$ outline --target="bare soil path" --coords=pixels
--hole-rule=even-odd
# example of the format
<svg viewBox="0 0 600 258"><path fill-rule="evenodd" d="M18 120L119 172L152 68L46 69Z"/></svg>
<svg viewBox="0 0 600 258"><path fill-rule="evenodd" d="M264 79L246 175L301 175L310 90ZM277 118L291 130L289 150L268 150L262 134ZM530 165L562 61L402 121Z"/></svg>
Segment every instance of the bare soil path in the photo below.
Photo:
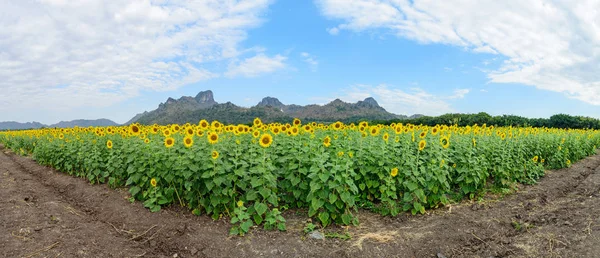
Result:
<svg viewBox="0 0 600 258"><path fill-rule="evenodd" d="M325 233L351 234L352 239L327 238L323 240L312 239L302 232L307 220L303 211L289 211L284 214L288 222L288 232L265 231L257 228L245 237L232 237L228 236L229 224L227 220L214 221L207 216L194 216L187 210L176 206L152 214L138 202L129 203L126 189L111 189L104 185L90 185L83 179L70 176L37 164L31 158L18 156L0 146L0 257L600 257L600 155L592 156L566 169L551 171L535 186L523 186L519 192L500 199L489 199L483 202L466 202L432 211L425 215L415 216L404 214L397 217L382 217L367 211L359 212L360 226L347 228L326 228Z"/></svg>

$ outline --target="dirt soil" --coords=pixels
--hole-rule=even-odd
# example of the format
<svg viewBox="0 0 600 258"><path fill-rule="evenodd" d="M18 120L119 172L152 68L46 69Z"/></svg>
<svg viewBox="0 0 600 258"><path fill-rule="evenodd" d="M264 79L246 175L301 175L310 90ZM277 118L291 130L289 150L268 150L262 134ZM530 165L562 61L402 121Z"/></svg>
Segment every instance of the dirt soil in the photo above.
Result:
<svg viewBox="0 0 600 258"><path fill-rule="evenodd" d="M129 203L126 189L111 189L104 185L91 185L81 178L76 178L37 164L31 158L18 156L0 146L0 257L439 257L600 257L600 155L592 156L566 169L551 171L535 186L523 186L517 193L501 198L489 198L480 202L467 201L416 216L405 214L395 217L383 217L367 211L359 212L360 226L347 228L333 227L320 231L324 233L343 235L347 232L352 238L348 240L329 237L323 240L314 239L302 232L307 220L304 211L289 211L284 214L287 220L288 232L282 232L254 229L246 237L232 237L227 234L230 226L226 218L215 222L206 215L195 216L188 210L178 207L167 208L157 213L151 213L138 202Z"/></svg>

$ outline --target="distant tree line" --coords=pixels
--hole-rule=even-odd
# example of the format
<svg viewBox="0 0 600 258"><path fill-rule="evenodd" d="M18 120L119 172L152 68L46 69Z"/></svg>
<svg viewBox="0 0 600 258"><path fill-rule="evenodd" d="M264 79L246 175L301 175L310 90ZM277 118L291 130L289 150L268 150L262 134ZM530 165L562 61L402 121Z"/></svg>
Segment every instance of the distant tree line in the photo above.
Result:
<svg viewBox="0 0 600 258"><path fill-rule="evenodd" d="M489 125L500 126L529 127L567 128L578 129L600 129L600 120L595 118L579 116L573 116L566 114L558 114L554 115L549 118L528 118L519 116L511 115L492 116L484 112L474 114L446 114L434 117L428 116L424 116L416 118L399 119L384 121L371 121L374 123L380 124L403 123L418 124L433 126L437 124L446 125L472 126L476 124L481 125L485 124Z"/></svg>

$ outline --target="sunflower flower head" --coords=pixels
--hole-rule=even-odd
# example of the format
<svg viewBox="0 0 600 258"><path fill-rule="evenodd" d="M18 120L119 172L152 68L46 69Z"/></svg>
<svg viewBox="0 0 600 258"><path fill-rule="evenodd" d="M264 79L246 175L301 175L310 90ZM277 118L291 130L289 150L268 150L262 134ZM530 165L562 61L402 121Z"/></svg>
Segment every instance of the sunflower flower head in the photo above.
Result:
<svg viewBox="0 0 600 258"><path fill-rule="evenodd" d="M327 147L331 146L331 138L328 136L326 136L323 140L323 144L326 148Z"/></svg>
<svg viewBox="0 0 600 258"><path fill-rule="evenodd" d="M156 187L157 185L157 180L154 178L153 177L150 181L150 183L152 187Z"/></svg>
<svg viewBox="0 0 600 258"><path fill-rule="evenodd" d="M260 138L259 144L264 148L268 148L273 142L273 137L269 134L263 134Z"/></svg>
<svg viewBox="0 0 600 258"><path fill-rule="evenodd" d="M192 137L191 136L187 136L185 137L184 138L184 145L187 149L188 148L192 147L194 142Z"/></svg>
<svg viewBox="0 0 600 258"><path fill-rule="evenodd" d="M397 176L399 171L397 167L396 167L392 168L392 169L390 173L391 178L392 177L396 177Z"/></svg>
<svg viewBox="0 0 600 258"><path fill-rule="evenodd" d="M165 137L164 143L165 147L169 148L173 147L175 143L175 139L171 137L167 137L166 139Z"/></svg>
<svg viewBox="0 0 600 258"><path fill-rule="evenodd" d="M419 140L419 144L418 148L420 152L421 151L426 147L426 142L425 140L421 140L420 142Z"/></svg>
<svg viewBox="0 0 600 258"><path fill-rule="evenodd" d="M217 133L213 132L208 134L207 138L210 144L215 144L217 143L219 139L219 135Z"/></svg>
<svg viewBox="0 0 600 258"><path fill-rule="evenodd" d="M445 136L440 137L440 145L445 149L447 149L450 145L450 141L448 136L447 135Z"/></svg>

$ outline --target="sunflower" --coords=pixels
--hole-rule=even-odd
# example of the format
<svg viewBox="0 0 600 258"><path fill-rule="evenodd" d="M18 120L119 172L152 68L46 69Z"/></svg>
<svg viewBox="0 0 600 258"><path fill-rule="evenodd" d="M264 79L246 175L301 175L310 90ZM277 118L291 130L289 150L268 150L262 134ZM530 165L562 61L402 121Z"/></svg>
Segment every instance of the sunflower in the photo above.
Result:
<svg viewBox="0 0 600 258"><path fill-rule="evenodd" d="M64 139L64 134L60 133L62 134L59 134L58 138L60 139Z"/></svg>
<svg viewBox="0 0 600 258"><path fill-rule="evenodd" d="M258 127L262 125L262 123L261 119L257 117L257 118L254 119L253 124L254 126Z"/></svg>
<svg viewBox="0 0 600 258"><path fill-rule="evenodd" d="M305 132L309 133L311 131L312 127L309 125L305 125L303 128Z"/></svg>
<svg viewBox="0 0 600 258"><path fill-rule="evenodd" d="M301 120L297 118L294 118L293 123L294 126L299 126L301 124Z"/></svg>
<svg viewBox="0 0 600 258"><path fill-rule="evenodd" d="M273 142L273 137L269 134L264 134L260 137L260 141L259 142L261 147L265 148L269 147Z"/></svg>
<svg viewBox="0 0 600 258"><path fill-rule="evenodd" d="M163 136L167 137L171 136L171 130L169 129L164 129L163 132Z"/></svg>
<svg viewBox="0 0 600 258"><path fill-rule="evenodd" d="M506 136L506 134L502 133L500 136L502 140L505 140Z"/></svg>
<svg viewBox="0 0 600 258"><path fill-rule="evenodd" d="M532 160L533 160L534 163L537 163L539 158L538 156L534 156Z"/></svg>
<svg viewBox="0 0 600 258"><path fill-rule="evenodd" d="M195 133L194 129L191 127L187 127L185 130L187 136L193 136Z"/></svg>
<svg viewBox="0 0 600 258"><path fill-rule="evenodd" d="M143 140L145 141L144 142L147 144L151 141L147 138Z"/></svg>
<svg viewBox="0 0 600 258"><path fill-rule="evenodd" d="M215 129L218 129L222 127L222 124L217 121L214 121L211 123L211 127Z"/></svg>
<svg viewBox="0 0 600 258"><path fill-rule="evenodd" d="M379 134L379 128L376 126L371 126L371 129L370 127L369 131L372 136L375 136Z"/></svg>
<svg viewBox="0 0 600 258"><path fill-rule="evenodd" d="M397 167L395 167L391 170L390 175L390 176L394 177L398 175L398 171L399 171Z"/></svg>
<svg viewBox="0 0 600 258"><path fill-rule="evenodd" d="M426 146L426 142L425 140L421 140L419 143L419 151L422 151Z"/></svg>
<svg viewBox="0 0 600 258"><path fill-rule="evenodd" d="M437 134L439 131L440 130L436 127L433 127L432 129L432 133L433 135L437 135Z"/></svg>
<svg viewBox="0 0 600 258"><path fill-rule="evenodd" d="M140 133L140 129L139 125L135 124L131 124L129 127L129 132L133 135L138 135Z"/></svg>
<svg viewBox="0 0 600 258"><path fill-rule="evenodd" d="M181 128L180 127L178 124L175 124L171 125L171 130L174 132L179 132Z"/></svg>
<svg viewBox="0 0 600 258"><path fill-rule="evenodd" d="M447 136L442 136L440 139L440 143L443 148L446 149L450 146L449 136L445 135Z"/></svg>
<svg viewBox="0 0 600 258"><path fill-rule="evenodd" d="M383 137L382 137L385 142L388 142L389 138L389 134L387 133L388 132L384 133Z"/></svg>
<svg viewBox="0 0 600 258"><path fill-rule="evenodd" d="M260 131L257 130L252 133L252 134L254 138L258 138L260 135Z"/></svg>
<svg viewBox="0 0 600 258"><path fill-rule="evenodd" d="M427 135L427 131L422 131L419 136L421 139L425 138Z"/></svg>
<svg viewBox="0 0 600 258"><path fill-rule="evenodd" d="M328 135L327 137L325 137L323 141L323 145L326 147L329 147L331 144L331 139Z"/></svg>
<svg viewBox="0 0 600 258"><path fill-rule="evenodd" d="M211 154L212 159L216 160L216 158L217 160L219 156L219 152L215 150L213 150Z"/></svg>
<svg viewBox="0 0 600 258"><path fill-rule="evenodd" d="M477 142L475 138L472 138L473 147L476 147L477 143Z"/></svg>
<svg viewBox="0 0 600 258"><path fill-rule="evenodd" d="M205 130L206 129L209 127L209 123L205 120L204 119L200 121L198 125L200 126L200 128Z"/></svg>
<svg viewBox="0 0 600 258"><path fill-rule="evenodd" d="M276 135L280 133L281 131L280 127L276 126L271 128L271 132Z"/></svg>
<svg viewBox="0 0 600 258"><path fill-rule="evenodd" d="M204 135L204 131L202 129L198 128L196 131L196 135L199 137L203 137Z"/></svg>
<svg viewBox="0 0 600 258"><path fill-rule="evenodd" d="M242 207L244 206L244 202L240 200L237 202L237 206L241 208Z"/></svg>
<svg viewBox="0 0 600 258"><path fill-rule="evenodd" d="M188 136L184 137L184 146L188 148L192 147L193 143L193 138L191 136Z"/></svg>
<svg viewBox="0 0 600 258"><path fill-rule="evenodd" d="M153 126L150 132L153 134L157 134L158 133L160 128L157 126Z"/></svg>
<svg viewBox="0 0 600 258"><path fill-rule="evenodd" d="M150 181L150 183L152 187L156 187L157 185L157 180L154 178L153 177Z"/></svg>
<svg viewBox="0 0 600 258"><path fill-rule="evenodd" d="M106 145L108 149L112 149L113 145L113 142L110 140L108 140L106 144Z"/></svg>
<svg viewBox="0 0 600 258"><path fill-rule="evenodd" d="M240 125L242 124L238 125L236 129L238 134L244 133L246 128L245 125Z"/></svg>
<svg viewBox="0 0 600 258"><path fill-rule="evenodd" d="M395 126L394 130L396 134L400 134L404 131L403 130L402 126L398 125L396 126Z"/></svg>
<svg viewBox="0 0 600 258"><path fill-rule="evenodd" d="M214 132L210 132L207 137L208 140L210 144L215 144L217 143L219 139L219 135L218 134Z"/></svg>
<svg viewBox="0 0 600 258"><path fill-rule="evenodd" d="M165 137L164 143L165 147L169 148L173 147L175 143L175 139L171 137L167 137L166 139Z"/></svg>
<svg viewBox="0 0 600 258"><path fill-rule="evenodd" d="M571 162L568 158L566 162L567 166L570 166L571 164Z"/></svg>
<svg viewBox="0 0 600 258"><path fill-rule="evenodd" d="M338 130L342 129L343 124L342 123L338 121L339 122L334 123L333 128L335 129L333 130Z"/></svg>
<svg viewBox="0 0 600 258"><path fill-rule="evenodd" d="M342 151L341 151L337 153L338 157L343 157L345 153Z"/></svg>
<svg viewBox="0 0 600 258"><path fill-rule="evenodd" d="M297 136L299 134L299 130L298 127L294 127L289 131L291 131L291 135L293 136Z"/></svg>

